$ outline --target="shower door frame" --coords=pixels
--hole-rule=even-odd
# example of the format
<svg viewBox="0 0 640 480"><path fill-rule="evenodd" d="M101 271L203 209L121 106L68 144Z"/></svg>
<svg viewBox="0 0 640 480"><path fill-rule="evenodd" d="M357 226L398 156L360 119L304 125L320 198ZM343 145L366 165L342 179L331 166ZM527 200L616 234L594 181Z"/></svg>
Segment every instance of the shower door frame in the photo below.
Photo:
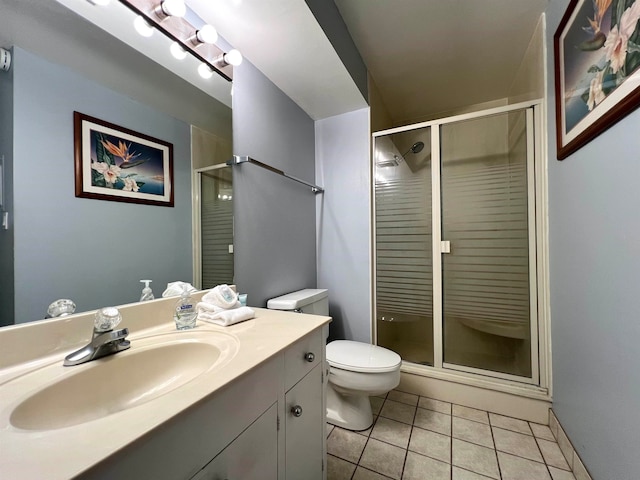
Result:
<svg viewBox="0 0 640 480"><path fill-rule="evenodd" d="M193 170L192 179L192 210L193 234L192 238L193 260L193 286L198 289L202 289L202 221L201 216L202 212L201 199L201 178L203 173L224 168L233 168L226 163L222 163ZM234 235L234 222L232 222L232 235ZM234 263L234 271L235 269L235 261Z"/></svg>
<svg viewBox="0 0 640 480"><path fill-rule="evenodd" d="M375 142L378 137L430 127L431 143L431 158L438 161L432 161L431 175L432 215L433 319L434 366L427 366L404 361L402 371L491 388L521 395L537 397L548 395L550 388L550 358L548 288L547 184L546 173L546 160L542 146L544 142L542 125L543 103L540 99L403 126L372 133L372 152L375 152ZM444 125L511 112L523 110L526 116L527 152L528 211L528 224L529 246L536 245L529 255L530 307L531 377L525 377L444 362L443 338L442 241L441 181L441 148L440 127ZM377 317L376 226L375 182L372 180L372 253L374 257L372 262L373 278L372 292L373 300L373 341L378 344ZM375 163L371 161L372 179L375 178Z"/></svg>

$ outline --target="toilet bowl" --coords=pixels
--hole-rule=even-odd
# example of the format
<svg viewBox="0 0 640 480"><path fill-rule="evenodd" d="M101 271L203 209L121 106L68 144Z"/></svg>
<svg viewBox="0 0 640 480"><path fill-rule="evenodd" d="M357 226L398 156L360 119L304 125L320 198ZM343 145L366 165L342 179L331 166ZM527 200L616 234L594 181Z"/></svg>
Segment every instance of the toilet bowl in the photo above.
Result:
<svg viewBox="0 0 640 480"><path fill-rule="evenodd" d="M327 422L354 431L365 430L373 424L373 417L369 397L385 394L399 385L401 360L400 356L391 350L366 343L347 340L337 340L329 343L326 348L326 357L329 368L326 396ZM267 308L323 315L328 315L328 295L326 289L305 289L271 299L267 303Z"/></svg>
<svg viewBox="0 0 640 480"><path fill-rule="evenodd" d="M373 418L369 396L385 394L399 385L401 360L400 356L393 351L377 346L360 342L344 340L339 340L328 343L326 350L327 360L330 366L327 390L327 422L354 431L365 430L373 424Z"/></svg>

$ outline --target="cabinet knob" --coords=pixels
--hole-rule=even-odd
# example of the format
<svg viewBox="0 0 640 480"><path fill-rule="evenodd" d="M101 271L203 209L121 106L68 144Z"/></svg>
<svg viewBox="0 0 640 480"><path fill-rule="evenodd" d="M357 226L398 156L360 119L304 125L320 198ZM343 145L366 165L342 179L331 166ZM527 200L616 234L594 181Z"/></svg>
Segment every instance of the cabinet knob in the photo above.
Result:
<svg viewBox="0 0 640 480"><path fill-rule="evenodd" d="M296 405L292 407L291 408L291 413L292 413L294 417L300 417L302 414L302 408L300 405Z"/></svg>
<svg viewBox="0 0 640 480"><path fill-rule="evenodd" d="M311 363L312 362L315 360L315 354L312 352L307 352L304 356L304 358L306 361Z"/></svg>

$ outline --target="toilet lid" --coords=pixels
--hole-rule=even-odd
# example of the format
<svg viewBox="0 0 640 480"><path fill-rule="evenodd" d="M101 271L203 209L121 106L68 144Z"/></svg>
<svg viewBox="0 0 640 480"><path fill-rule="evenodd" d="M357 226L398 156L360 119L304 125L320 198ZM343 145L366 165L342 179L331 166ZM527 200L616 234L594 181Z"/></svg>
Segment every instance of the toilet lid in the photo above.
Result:
<svg viewBox="0 0 640 480"><path fill-rule="evenodd" d="M382 347L361 342L342 340L337 340L329 343L326 348L326 352L327 360L331 366L342 369L356 372L379 373L392 371L398 368L401 363L401 358L397 353Z"/></svg>

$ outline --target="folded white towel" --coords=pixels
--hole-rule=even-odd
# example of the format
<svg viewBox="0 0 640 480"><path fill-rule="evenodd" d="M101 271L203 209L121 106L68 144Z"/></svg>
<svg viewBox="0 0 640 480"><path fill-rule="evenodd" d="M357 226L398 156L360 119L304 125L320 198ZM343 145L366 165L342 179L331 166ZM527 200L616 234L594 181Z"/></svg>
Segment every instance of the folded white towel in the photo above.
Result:
<svg viewBox="0 0 640 480"><path fill-rule="evenodd" d="M202 301L219 307L225 309L235 308L235 306L238 301L237 295L226 283L215 287L202 297Z"/></svg>
<svg viewBox="0 0 640 480"><path fill-rule="evenodd" d="M204 304L201 302L197 304L196 308L198 312L198 319L224 326L228 326L247 320L254 318L255 314L254 310L249 307L240 307L229 309L219 309L219 307L212 306L209 304ZM218 312L213 309L218 307Z"/></svg>
<svg viewBox="0 0 640 480"><path fill-rule="evenodd" d="M229 309L219 307L216 305L210 303L203 300L203 301L197 303L196 307L197 313L207 313L212 314L230 310L239 308L243 305L238 301Z"/></svg>
<svg viewBox="0 0 640 480"><path fill-rule="evenodd" d="M197 291L192 285L186 282L178 281L174 281L176 282L171 282L167 284L167 289L163 292L162 297L180 296L182 294L184 287L182 286L186 285L190 294Z"/></svg>

